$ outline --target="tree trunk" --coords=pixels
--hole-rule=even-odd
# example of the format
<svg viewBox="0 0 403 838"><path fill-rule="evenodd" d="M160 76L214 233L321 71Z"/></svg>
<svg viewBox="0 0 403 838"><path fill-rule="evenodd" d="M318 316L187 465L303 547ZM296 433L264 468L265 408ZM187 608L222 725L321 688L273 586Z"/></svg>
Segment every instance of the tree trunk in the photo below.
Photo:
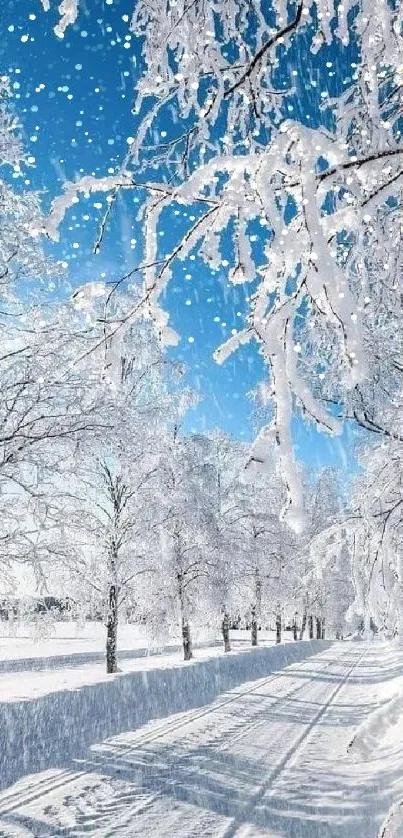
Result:
<svg viewBox="0 0 403 838"><path fill-rule="evenodd" d="M224 652L230 652L231 650L229 634L229 618L228 614L225 610L224 612L221 626L222 630L222 634L224 646Z"/></svg>
<svg viewBox="0 0 403 838"><path fill-rule="evenodd" d="M311 641L314 637L314 624L313 617L311 614L308 619L309 634L309 638Z"/></svg>
<svg viewBox="0 0 403 838"><path fill-rule="evenodd" d="M182 574L179 571L177 575L178 587L178 592L180 605L181 619L181 628L184 660L187 661L193 658L193 651L192 646L190 624L186 612L185 599L184 595Z"/></svg>
<svg viewBox="0 0 403 838"><path fill-rule="evenodd" d="M254 605L251 610L251 646L258 646L258 628L256 610L256 606Z"/></svg>
<svg viewBox="0 0 403 838"><path fill-rule="evenodd" d="M325 619L323 616L321 623L321 639L324 640L325 638Z"/></svg>
<svg viewBox="0 0 403 838"><path fill-rule="evenodd" d="M293 631L293 640L296 641L298 640L297 618L297 617L295 614L292 627Z"/></svg>
<svg viewBox="0 0 403 838"><path fill-rule="evenodd" d="M117 672L117 638L118 618L117 585L111 584L109 590L108 614L107 621L106 659L107 670L107 674L112 674Z"/></svg>
<svg viewBox="0 0 403 838"><path fill-rule="evenodd" d="M262 607L262 583L260 577L260 572L258 567L255 572L255 586L256 604L256 608L257 618L259 622L261 621Z"/></svg>
<svg viewBox="0 0 403 838"><path fill-rule="evenodd" d="M276 644L277 644L281 643L282 631L282 627L281 612L279 608L278 609L276 616Z"/></svg>
<svg viewBox="0 0 403 838"><path fill-rule="evenodd" d="M366 602L366 607L364 619L364 638L367 640L373 639L372 638L371 619L369 609L367 604Z"/></svg>
<svg viewBox="0 0 403 838"><path fill-rule="evenodd" d="M182 639L184 656L184 660L187 661L193 658L193 654L191 637L190 626L188 621L186 617L182 616Z"/></svg>
<svg viewBox="0 0 403 838"><path fill-rule="evenodd" d="M261 618L262 585L260 577L260 571L258 567L256 567L254 572L255 592L255 600L251 610L251 646L258 646L258 634L259 622Z"/></svg>
<svg viewBox="0 0 403 838"><path fill-rule="evenodd" d="M318 639L322 639L322 621L320 617L316 617L316 638Z"/></svg>
<svg viewBox="0 0 403 838"><path fill-rule="evenodd" d="M188 612L188 606L185 591L184 576L182 564L182 556L180 532L177 522L174 529L173 539L176 570L177 592L180 607L181 627L184 660L188 661L193 658L193 654L190 625L187 614Z"/></svg>
<svg viewBox="0 0 403 838"><path fill-rule="evenodd" d="M303 639L306 628L307 618L307 613L306 609L304 609L302 619L301 628L299 638L301 640Z"/></svg>
<svg viewBox="0 0 403 838"><path fill-rule="evenodd" d="M400 549L398 553L397 565L396 569L397 573L396 586L395 584L396 592L397 630L397 639L396 641L399 646L403 646L403 551Z"/></svg>

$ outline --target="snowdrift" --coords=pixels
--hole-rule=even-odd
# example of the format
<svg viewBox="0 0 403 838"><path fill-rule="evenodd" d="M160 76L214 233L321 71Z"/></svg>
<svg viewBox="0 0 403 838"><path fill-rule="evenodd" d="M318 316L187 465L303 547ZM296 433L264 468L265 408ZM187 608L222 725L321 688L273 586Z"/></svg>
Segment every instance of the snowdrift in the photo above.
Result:
<svg viewBox="0 0 403 838"><path fill-rule="evenodd" d="M403 832L403 801L400 801L399 803L392 807L384 823L381 828L379 835L379 838L402 838Z"/></svg>
<svg viewBox="0 0 403 838"><path fill-rule="evenodd" d="M253 681L326 649L332 644L327 641L306 641L297 643L289 643L269 648L260 647L202 660L196 660L182 665L173 659L162 666L144 670L140 660L136 671L113 676L108 680L75 689L54 692L35 699L0 704L0 729L1 733L0 768L1 788L6 787L25 775L50 768L67 767L72 760L84 757L89 746L111 736L137 728L148 721L208 704L220 694L246 681Z"/></svg>

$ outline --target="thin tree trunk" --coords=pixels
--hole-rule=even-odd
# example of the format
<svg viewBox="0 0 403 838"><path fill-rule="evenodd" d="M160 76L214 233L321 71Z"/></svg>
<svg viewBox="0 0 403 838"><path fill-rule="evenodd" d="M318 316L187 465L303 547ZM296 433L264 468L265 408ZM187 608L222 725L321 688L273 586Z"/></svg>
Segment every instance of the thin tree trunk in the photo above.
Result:
<svg viewBox="0 0 403 838"><path fill-rule="evenodd" d="M398 639L397 641L399 645L403 645L403 553L400 548L398 555L397 566L397 578L396 583L397 595L396 599L397 605L397 625Z"/></svg>
<svg viewBox="0 0 403 838"><path fill-rule="evenodd" d="M260 572L258 567L255 574L256 596L256 608L257 618L259 622L261 621L262 607L262 583L260 577Z"/></svg>
<svg viewBox="0 0 403 838"><path fill-rule="evenodd" d="M188 618L186 614L184 596L182 575L179 572L177 576L178 580L178 589L181 614L181 625L182 639L184 658L185 661L192 659L193 655L190 626Z"/></svg>
<svg viewBox="0 0 403 838"><path fill-rule="evenodd" d="M254 595L255 599L251 609L251 646L258 646L258 624L261 619L262 584L260 577L260 572L259 567L255 567L254 574L254 584L255 588Z"/></svg>
<svg viewBox="0 0 403 838"><path fill-rule="evenodd" d="M296 641L298 640L297 618L297 617L295 614L292 627L293 633L293 640Z"/></svg>
<svg viewBox="0 0 403 838"><path fill-rule="evenodd" d="M318 639L322 639L322 621L320 617L316 617L316 638Z"/></svg>
<svg viewBox="0 0 403 838"><path fill-rule="evenodd" d="M109 590L108 612L107 623L106 658L107 674L112 674L117 672L117 639L118 617L117 587L115 584L111 584Z"/></svg>
<svg viewBox="0 0 403 838"><path fill-rule="evenodd" d="M281 612L279 606L277 611L276 618L276 644L277 644L281 643L282 633L282 627Z"/></svg>
<svg viewBox="0 0 403 838"><path fill-rule="evenodd" d="M229 634L229 618L228 614L225 610L224 612L221 627L224 646L224 652L230 652L231 648Z"/></svg>
<svg viewBox="0 0 403 838"><path fill-rule="evenodd" d="M258 646L258 628L256 611L256 607L257 606L253 605L251 611L251 646Z"/></svg>
<svg viewBox="0 0 403 838"><path fill-rule="evenodd" d="M303 639L306 628L307 618L307 613L306 609L304 609L302 619L301 628L299 637L299 641Z"/></svg>
<svg viewBox="0 0 403 838"><path fill-rule="evenodd" d="M372 637L371 622L370 612L369 611L368 605L366 602L366 607L364 619L364 638L369 641Z"/></svg>
<svg viewBox="0 0 403 838"><path fill-rule="evenodd" d="M187 661L193 658L193 654L191 637L190 626L188 621L186 617L182 616L182 639L184 656L184 660Z"/></svg>
<svg viewBox="0 0 403 838"><path fill-rule="evenodd" d="M325 619L323 616L321 624L321 639L324 640L325 638Z"/></svg>
<svg viewBox="0 0 403 838"><path fill-rule="evenodd" d="M180 533L178 524L176 523L174 528L173 539L176 569L177 591L180 609L182 642L183 646L184 661L190 661L193 657L193 651L192 646L190 625L187 613L187 606L184 581L184 577L182 565L182 557Z"/></svg>
<svg viewBox="0 0 403 838"><path fill-rule="evenodd" d="M313 617L311 614L308 619L309 633L309 638L311 641L314 637L314 624Z"/></svg>

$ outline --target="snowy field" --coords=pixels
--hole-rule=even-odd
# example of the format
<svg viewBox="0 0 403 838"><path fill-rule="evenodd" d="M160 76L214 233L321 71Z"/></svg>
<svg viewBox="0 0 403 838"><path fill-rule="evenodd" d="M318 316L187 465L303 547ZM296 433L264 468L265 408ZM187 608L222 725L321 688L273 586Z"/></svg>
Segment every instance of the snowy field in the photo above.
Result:
<svg viewBox="0 0 403 838"><path fill-rule="evenodd" d="M78 628L73 622L55 622L52 627L52 636L32 639L32 626L20 626L16 636L4 632L0 638L0 702L11 702L34 699L65 690L74 690L93 684L106 683L110 678L105 672L105 628L102 623L88 623ZM119 630L119 669L122 674L141 671L149 671L168 666L181 666L183 658L182 645L179 637L164 644L152 643L145 630L134 625L122 625ZM222 652L222 642L211 633L200 632L196 634L195 653L199 661L220 656ZM250 631L230 631L231 642L235 651L250 648ZM275 631L259 631L259 644L265 646L275 646ZM292 642L292 633L288 631L284 633L284 642Z"/></svg>
<svg viewBox="0 0 403 838"><path fill-rule="evenodd" d="M12 641L5 648L7 657L0 661L0 701L9 702L20 700L28 700L64 690L76 690L85 686L106 683L112 678L105 672L105 656L100 643L96 644L98 651L77 652L73 651L63 655L56 651L56 645L48 645L48 641L33 645L29 642L16 648L17 658L11 658ZM141 645L141 640L146 638L139 636L139 645L121 651L119 669L122 675L141 671L148 672L169 666L174 667L182 666L183 659L182 647L173 643L163 649ZM220 657L222 653L222 642L212 640L209 644L205 642L195 646L196 661L200 661ZM251 645L242 637L238 637L232 641L234 650L247 650ZM270 647L276 644L267 631L267 638L258 638L263 647ZM33 652L37 652L33 657L28 656ZM53 647L55 654L50 654ZM41 648L42 654L38 654Z"/></svg>
<svg viewBox="0 0 403 838"><path fill-rule="evenodd" d="M37 838L59 836L193 838L375 838L390 806L403 797L403 731L399 723L378 736L371 721L372 710L390 717L388 701L399 690L402 680L402 652L382 644L310 642L238 650L224 656L219 648L201 649L192 663L183 665L176 653L131 660L122 673L108 678L100 674L85 686L62 681L67 671L39 673L46 686L42 694L27 696L24 702L2 698L0 710L6 745L1 756L3 789L0 799L0 837L5 838ZM71 679L81 669L70 670Z"/></svg>
<svg viewBox="0 0 403 838"><path fill-rule="evenodd" d="M21 673L21 681L30 673L51 669L56 670L76 669L86 673L85 678L96 679L96 673L103 674L105 667L105 625L97 622L87 622L81 627L72 622L55 622L50 625L51 634L35 632L32 625L9 626L0 624L0 671L3 675L0 693L4 697L14 695L15 678L7 680L4 675ZM177 654L178 659L183 660L181 637L172 637L164 641L153 641L145 629L134 625L125 624L119 627L119 652L120 668L125 669L133 659L148 657L166 653ZM200 630L195 632L194 643L195 650L216 647L220 651L223 641L212 631ZM230 639L233 647L238 649L250 646L250 631L242 630L230 631ZM259 645L275 645L275 631L263 630L258 633ZM293 642L292 631L283 631L283 642ZM76 686L86 682L77 671L76 676L72 676ZM35 675L27 679L33 690ZM52 680L49 674L48 683Z"/></svg>
<svg viewBox="0 0 403 838"><path fill-rule="evenodd" d="M42 631L40 625L37 630L30 624L16 624L0 623L0 671L6 671L17 666L32 667L43 666L45 661L49 658L49 666L54 664L54 658L80 662L86 660L104 659L105 627L102 622L86 622L82 625L71 622L59 622L53 621ZM146 630L136 625L122 624L119 628L119 649L124 657L157 653L166 648L182 649L181 637L171 638L165 642L152 640ZM214 631L199 631L195 635L195 645L214 645L216 638ZM230 632L232 643L250 643L250 631L242 630L235 630ZM259 643L275 643L275 630L271 631L259 631ZM284 640L292 640L292 631L285 631ZM37 659L43 659L35 664ZM9 668L5 662L10 662Z"/></svg>
<svg viewBox="0 0 403 838"><path fill-rule="evenodd" d="M103 660L106 634L104 623L88 621L81 625L74 622L52 621L41 630L41 625L37 629L31 624L0 624L0 671L6 671L14 668L41 668L47 665L54 666ZM170 638L166 643L153 641L144 628L135 625L123 624L119 626L119 648L124 657L138 656L161 652L162 648L181 648L181 638ZM212 632L199 632L196 636L196 644L214 644L215 638Z"/></svg>

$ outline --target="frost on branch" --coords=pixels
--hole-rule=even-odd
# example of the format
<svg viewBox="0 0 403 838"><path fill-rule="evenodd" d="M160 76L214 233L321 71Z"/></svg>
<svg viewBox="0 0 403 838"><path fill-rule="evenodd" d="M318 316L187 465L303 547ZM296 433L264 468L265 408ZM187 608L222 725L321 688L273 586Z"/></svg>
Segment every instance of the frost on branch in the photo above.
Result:
<svg viewBox="0 0 403 838"><path fill-rule="evenodd" d="M390 197L401 195L401 156L396 128L399 112L401 8L383 2L376 17L368 0L358 6L352 1L337 5L331 0L295 3L276 2L269 22L262 3L246 10L241 3L212 1L200 11L198 4L166 4L162 21L159 4L140 0L133 15L132 30L142 41L146 70L137 87L136 113L140 114L150 94L154 102L141 122L142 138L136 146L136 162L142 162L142 146L168 103L179 119L192 119L190 131L172 142L177 149L175 178L180 171L181 182L173 192L173 200L191 206L201 200L212 206L196 230L190 232L167 258L167 270L149 271L147 289L154 287L150 309L158 320L162 319L158 297L170 275L174 257L185 258L196 244L199 256L216 271L220 264L220 239L233 228L233 260L228 273L229 282L240 284L258 276L259 282L246 327L214 354L220 363L242 343L255 337L263 349L273 382L274 426L284 457L289 487L296 487L291 475L293 454L283 424L290 421L295 402L306 416L330 433L341 433L341 422L321 404L321 393L332 401L350 404L370 374L367 349L373 338L370 322L362 317L365 278L359 268L351 269L355 247L361 248L370 222L376 227L379 210ZM361 64L346 91L335 102L324 99L320 106L333 121L332 133L320 126L314 131L284 120L281 112L282 94L292 96L292 87L279 92L273 70L287 54L290 45L308 25L306 56L308 76L310 52L319 52L322 46L345 47L353 37L360 42ZM255 220L262 226L262 239L270 231L265 250L266 261L258 262L250 246L250 226ZM155 260L159 207L153 206L151 235L147 235L147 264ZM303 316L307 340L299 350L296 332ZM252 45L250 35L251 15L256 36ZM317 346L322 355L313 356Z"/></svg>
<svg viewBox="0 0 403 838"><path fill-rule="evenodd" d="M300 308L308 299L322 310L323 318L333 322L350 388L365 375L357 306L335 254L331 252L322 223L321 203L318 197L317 152L311 153L313 140L310 132L301 126L287 124L275 143L259 156L218 157L197 170L169 196L152 207L146 218L146 264L152 266L157 260L157 231L162 212L172 201L188 204L204 199L208 206L177 246L165 259L160 269L148 268L146 272L146 293L150 294L150 312L157 322L166 321L166 314L160 309L159 298L171 274L171 266L175 258L186 259L196 246L201 257L209 263L208 243L213 240L214 252L219 237L234 219L238 227L240 212L247 223L262 217L262 205L265 209L265 226L274 233L266 246L267 263L255 268L262 278L253 299L248 328L228 340L214 355L220 363L240 345L254 338L261 344L273 380L276 438L283 453L284 473L290 492L290 501L298 508L296 485L298 480L292 466L293 456L290 434L286 429L292 418L294 396L307 416L330 433L340 433L341 425L320 403L301 374L296 350L295 323ZM273 196L280 171L285 172L284 193L293 199L298 214L288 225L284 217L285 198L277 201ZM250 248L245 246L245 226L234 250L238 267L247 260L240 258L241 249L249 257L248 273L251 273ZM332 164L341 156L330 139L322 150ZM307 170L306 180L288 186L288 182L303 165ZM291 274L297 277L295 292L291 295L285 290ZM224 174L226 179L222 188L210 186ZM240 280L235 268L229 275L229 280ZM299 237L293 237L293 228L299 224ZM297 509L296 518L300 518L301 510Z"/></svg>
<svg viewBox="0 0 403 838"><path fill-rule="evenodd" d="M58 7L58 11L60 15L60 19L58 23L54 28L54 32L59 38L63 38L66 30L69 26L74 24L78 16L79 4L79 0L63 0ZM50 11L50 0L41 0L42 5L45 12Z"/></svg>
<svg viewBox="0 0 403 838"><path fill-rule="evenodd" d="M59 6L59 12L61 16L59 23L54 28L55 33L58 37L63 38L66 29L76 21L78 14L78 4L79 0L64 0Z"/></svg>
<svg viewBox="0 0 403 838"><path fill-rule="evenodd" d="M11 184L10 168L16 176L20 174L23 166L28 164L20 139L20 125L9 104L12 93L7 77L0 77L0 292L2 299L0 319L0 329L3 324L3 317L7 317L7 305L14 296L19 283L24 280L41 277L43 282L51 278L52 282L60 271L60 267L52 264L45 258L38 238L33 234L32 227L40 228L42 220L39 198L35 192L15 190Z"/></svg>
<svg viewBox="0 0 403 838"><path fill-rule="evenodd" d="M12 95L12 89L7 75L0 78L0 166L8 165L13 167L15 171L18 171L24 158L24 154L18 132L20 128L18 118L8 109L8 103Z"/></svg>
<svg viewBox="0 0 403 838"><path fill-rule="evenodd" d="M107 293L106 285L102 282L89 282L79 288L74 292L73 297L74 304L77 310L85 311L89 313L93 311L94 301L98 298L103 298Z"/></svg>
<svg viewBox="0 0 403 838"><path fill-rule="evenodd" d="M85 195L94 192L104 192L108 193L118 188L127 188L132 186L131 174L123 172L116 175L97 178L93 176L86 176L75 182L67 181L63 187L63 194L56 198L52 203L50 211L41 231L54 241L59 241L59 227L63 220L68 209L74 204L78 202L80 193Z"/></svg>

